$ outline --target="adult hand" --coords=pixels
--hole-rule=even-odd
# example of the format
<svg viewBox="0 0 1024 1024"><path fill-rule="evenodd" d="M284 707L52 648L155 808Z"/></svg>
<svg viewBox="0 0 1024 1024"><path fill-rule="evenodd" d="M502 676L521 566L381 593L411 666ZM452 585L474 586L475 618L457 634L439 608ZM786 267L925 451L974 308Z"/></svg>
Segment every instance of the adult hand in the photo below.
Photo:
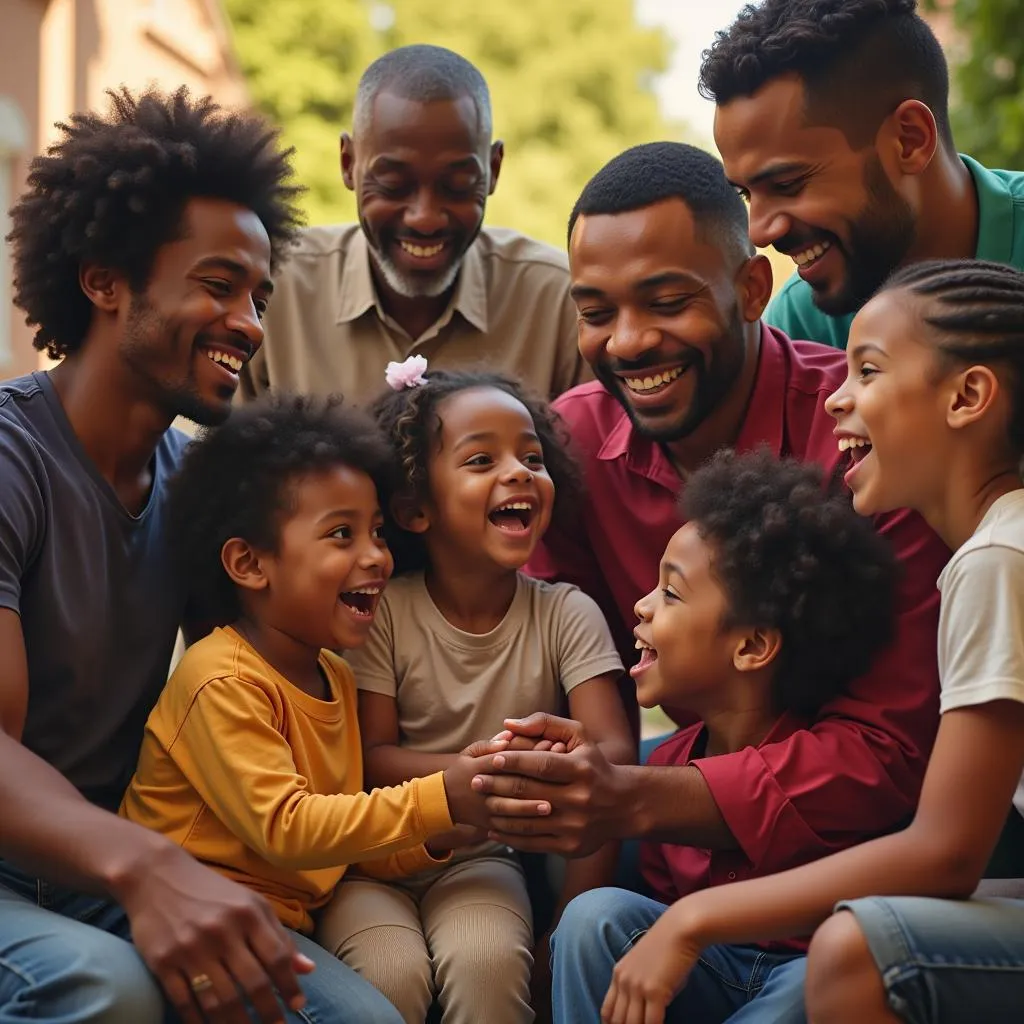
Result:
<svg viewBox="0 0 1024 1024"><path fill-rule="evenodd" d="M455 762L445 769L443 775L450 816L454 823L490 830L492 823L484 794L473 787L472 782L480 773L493 770L493 762L496 750L505 751L508 742L502 740L476 741L459 754ZM543 815L550 812L550 807L545 801L519 801L519 812L524 815Z"/></svg>
<svg viewBox="0 0 1024 1024"><path fill-rule="evenodd" d="M250 1024L247 1003L261 1024L283 1024L285 1017L281 1002L296 1011L306 1003L296 976L314 970L313 962L298 952L265 898L205 867L179 848L168 844L166 849L128 873L116 887L116 895L130 921L133 943L156 978L184 1024Z"/></svg>
<svg viewBox="0 0 1024 1024"><path fill-rule="evenodd" d="M699 957L701 947L680 924L678 914L673 914L678 904L663 915L614 967L610 987L601 1008L601 1024L663 1024L667 1008L684 985Z"/></svg>
<svg viewBox="0 0 1024 1024"><path fill-rule="evenodd" d="M491 838L523 851L553 853L576 857L589 855L610 839L627 837L630 802L627 779L622 769L609 763L599 748L583 739L568 753L508 750L485 759L485 766L472 783L475 790L487 796L486 805L491 817ZM537 807L549 807L547 814L538 814Z"/></svg>

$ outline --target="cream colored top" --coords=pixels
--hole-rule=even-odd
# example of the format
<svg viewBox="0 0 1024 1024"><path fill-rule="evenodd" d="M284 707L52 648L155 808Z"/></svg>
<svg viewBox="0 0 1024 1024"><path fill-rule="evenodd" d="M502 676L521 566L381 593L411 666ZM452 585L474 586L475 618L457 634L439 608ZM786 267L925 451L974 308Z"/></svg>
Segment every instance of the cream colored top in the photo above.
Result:
<svg viewBox="0 0 1024 1024"><path fill-rule="evenodd" d="M938 658L941 686L941 712L946 712L1002 699L1024 703L1024 490L1016 490L994 501L973 536L957 550L937 580L941 595ZM1017 809L1024 816L1024 778L1013 801Z"/></svg>
<svg viewBox="0 0 1024 1024"><path fill-rule="evenodd" d="M318 395L339 391L356 404L366 404L384 388L385 365L417 353L427 358L432 368L471 368L483 366L514 375L544 397L554 397L591 376L577 349L576 309L568 294L569 276L566 257L557 250L508 229L484 228L465 255L451 303L436 323L415 340L382 311L372 278L367 242L359 224L305 228L300 241L275 278L275 290L264 320L265 340L259 352L242 373L240 395L243 401L271 388Z"/></svg>
<svg viewBox="0 0 1024 1024"><path fill-rule="evenodd" d="M476 740L487 739L501 730L506 717L524 717L535 712L559 713L564 696L579 684L607 673L622 673L622 664L601 611L592 599L570 583L548 583L519 574L516 594L501 624L484 635L466 633L447 621L431 600L421 573L394 578L385 589L367 645L344 656L354 672L358 688L396 697L402 746L424 752L455 753Z"/></svg>

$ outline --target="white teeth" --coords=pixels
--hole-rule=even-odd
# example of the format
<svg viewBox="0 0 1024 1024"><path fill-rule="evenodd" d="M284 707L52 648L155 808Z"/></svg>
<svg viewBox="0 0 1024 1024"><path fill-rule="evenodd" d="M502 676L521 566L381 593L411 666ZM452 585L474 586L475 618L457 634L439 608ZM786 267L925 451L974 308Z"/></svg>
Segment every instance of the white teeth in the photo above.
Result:
<svg viewBox="0 0 1024 1024"><path fill-rule="evenodd" d="M205 349L204 352L210 360L216 363L221 363L225 365L235 372L239 372L244 364L242 360L228 353L213 349Z"/></svg>
<svg viewBox="0 0 1024 1024"><path fill-rule="evenodd" d="M635 640L635 649L640 650L653 650L653 647L637 637Z"/></svg>
<svg viewBox="0 0 1024 1024"><path fill-rule="evenodd" d="M375 596L381 593L381 587L364 587L362 588L357 588L347 592L352 593Z"/></svg>
<svg viewBox="0 0 1024 1024"><path fill-rule="evenodd" d="M801 267L806 265L823 255L831 246L830 242L819 243L803 251L792 256L792 258L797 265Z"/></svg>
<svg viewBox="0 0 1024 1024"><path fill-rule="evenodd" d="M838 439L838 451L844 452L852 448L870 447L870 443L867 439L859 437L842 437Z"/></svg>
<svg viewBox="0 0 1024 1024"><path fill-rule="evenodd" d="M655 389L674 380L680 376L684 370L680 367L675 368L653 376L629 378L625 378L625 382L632 391L641 393Z"/></svg>
<svg viewBox="0 0 1024 1024"><path fill-rule="evenodd" d="M524 501L517 501L515 502L510 502L498 507L493 511L498 512L512 510L526 510L528 511L532 509L532 504Z"/></svg>
<svg viewBox="0 0 1024 1024"><path fill-rule="evenodd" d="M418 258L429 258L441 252L444 247L444 243L440 243L428 246L421 246L402 240L399 243L404 251Z"/></svg>

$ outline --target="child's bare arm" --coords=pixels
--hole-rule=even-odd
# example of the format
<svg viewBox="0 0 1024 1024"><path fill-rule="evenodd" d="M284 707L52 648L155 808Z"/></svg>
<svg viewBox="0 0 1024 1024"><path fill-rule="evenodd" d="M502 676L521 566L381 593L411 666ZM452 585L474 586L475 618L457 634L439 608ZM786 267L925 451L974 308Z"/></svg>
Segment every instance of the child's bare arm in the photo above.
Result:
<svg viewBox="0 0 1024 1024"><path fill-rule="evenodd" d="M393 697L369 691L360 691L358 697L358 712L363 752L365 785L367 789L399 785L412 779L424 777L446 769L457 760L458 754L425 753L407 749L399 745L400 735L398 723L397 702Z"/></svg>

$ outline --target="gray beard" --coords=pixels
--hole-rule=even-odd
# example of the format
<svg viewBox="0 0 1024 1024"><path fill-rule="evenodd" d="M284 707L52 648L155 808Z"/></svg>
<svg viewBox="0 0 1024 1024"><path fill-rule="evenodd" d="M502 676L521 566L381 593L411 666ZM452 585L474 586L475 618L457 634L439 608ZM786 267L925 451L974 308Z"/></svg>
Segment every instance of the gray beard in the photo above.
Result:
<svg viewBox="0 0 1024 1024"><path fill-rule="evenodd" d="M396 293L407 298L431 298L440 296L450 289L454 284L461 268L461 260L435 278L421 280L407 276L387 257L371 248L371 254L374 262L388 286Z"/></svg>

